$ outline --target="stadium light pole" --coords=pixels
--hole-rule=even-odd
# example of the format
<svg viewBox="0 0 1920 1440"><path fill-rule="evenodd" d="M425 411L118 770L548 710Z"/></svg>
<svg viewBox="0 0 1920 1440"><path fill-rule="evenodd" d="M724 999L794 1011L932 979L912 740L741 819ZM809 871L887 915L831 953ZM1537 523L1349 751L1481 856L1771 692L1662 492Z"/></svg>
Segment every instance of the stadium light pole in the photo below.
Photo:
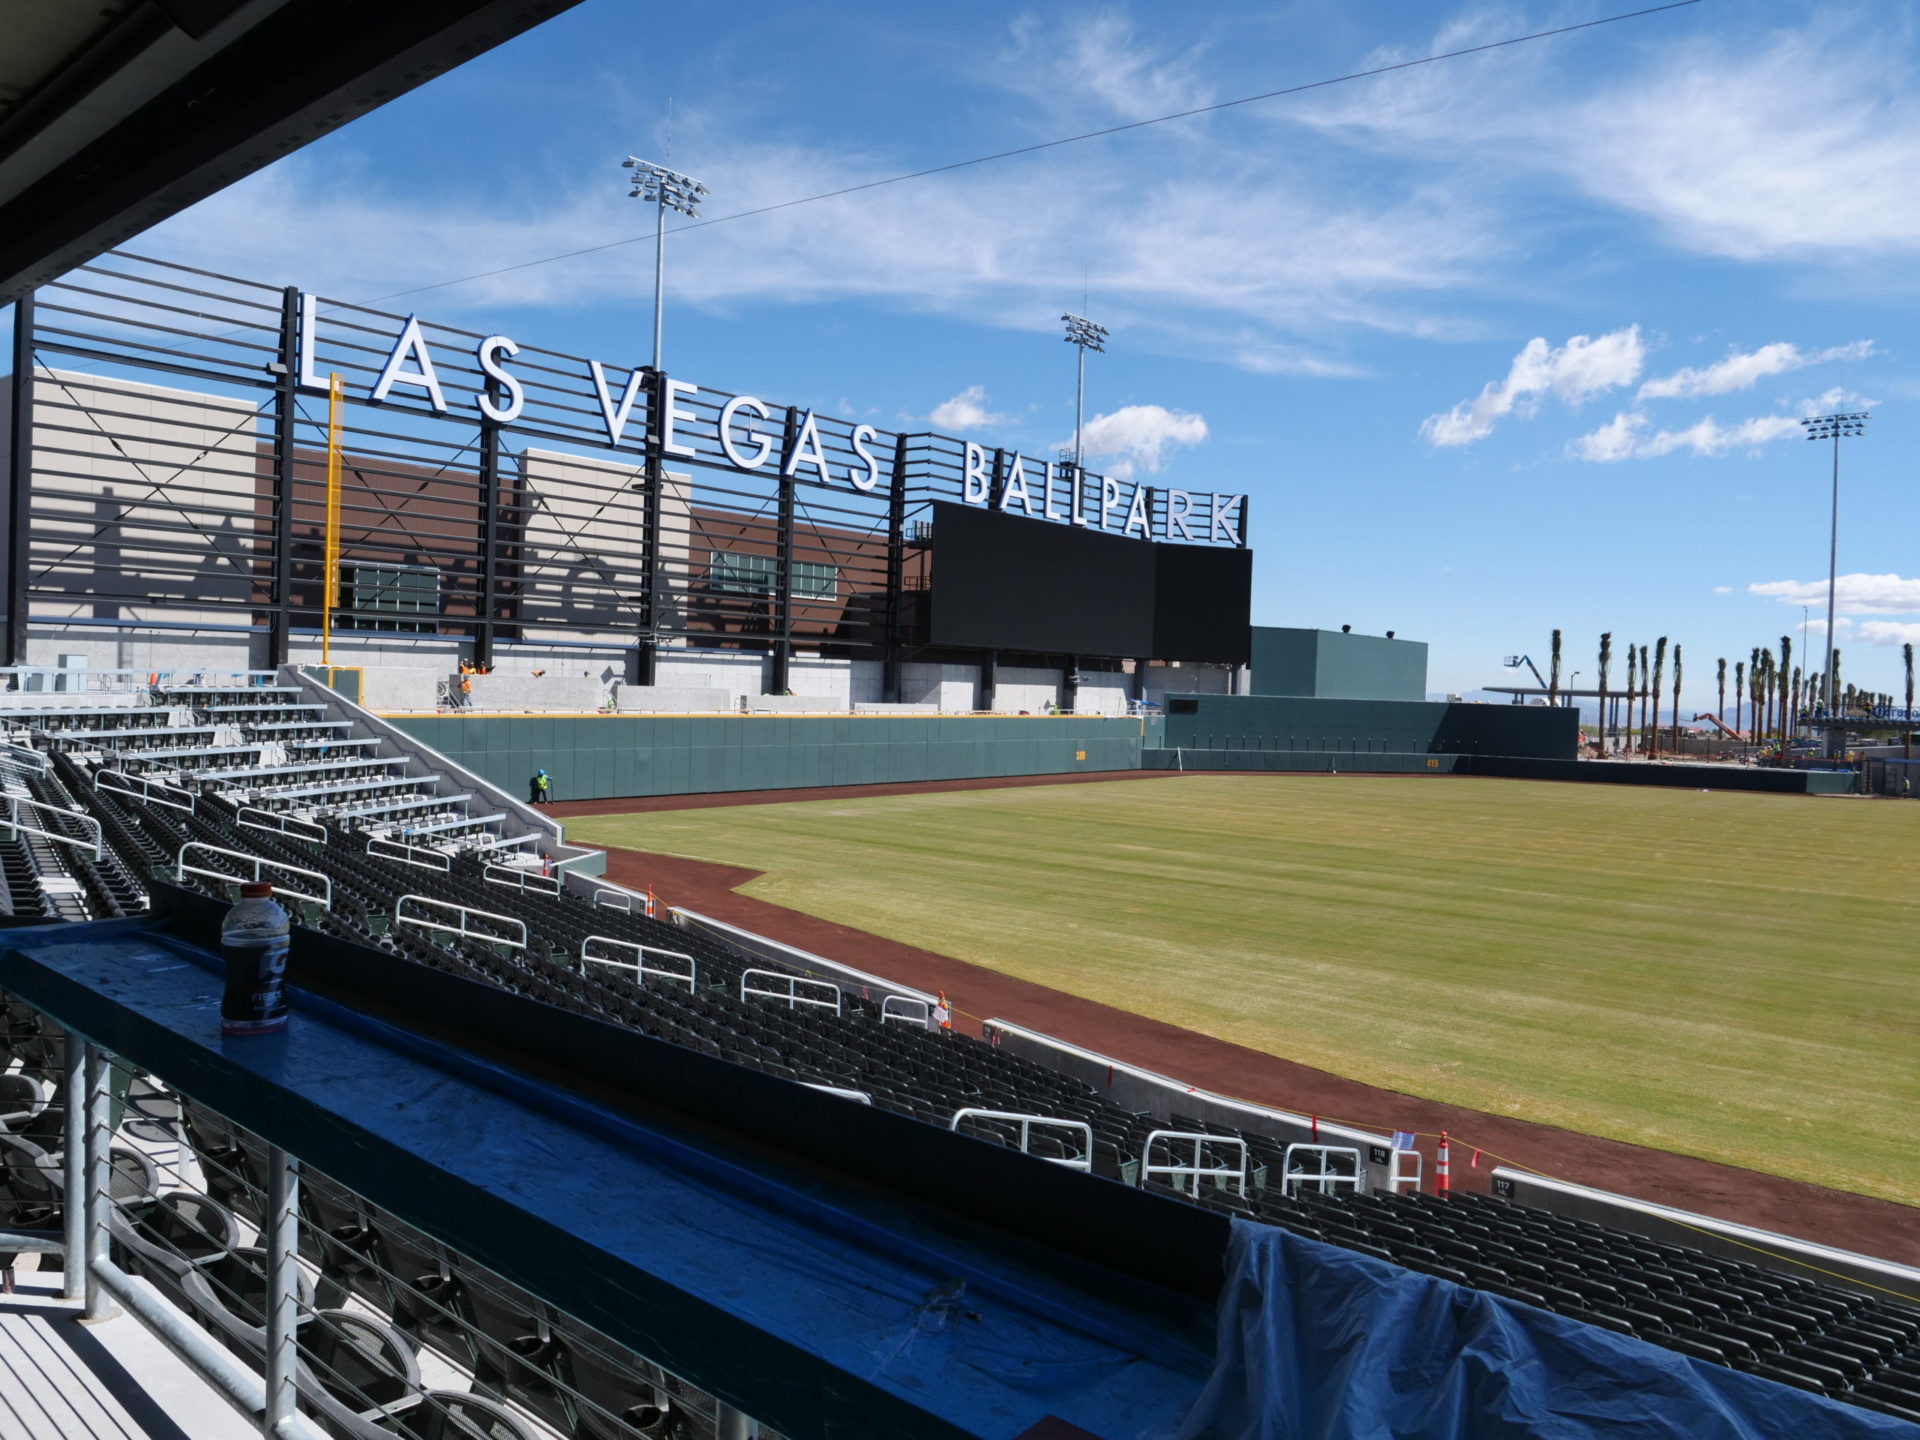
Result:
<svg viewBox="0 0 1920 1440"><path fill-rule="evenodd" d="M1831 439L1833 443L1830 538L1829 589L1823 690L1827 712L1833 714L1833 678L1836 643L1834 634L1837 582L1837 533L1841 438L1862 436L1870 412L1857 412L1806 418L1800 421L1809 441ZM1834 732L1828 729L1830 751Z"/></svg>
<svg viewBox="0 0 1920 1440"><path fill-rule="evenodd" d="M1085 363L1086 352L1090 349L1097 353L1104 353L1104 343L1108 336L1106 329L1083 317L1069 313L1061 316L1066 328L1064 340L1077 348L1076 421L1074 443L1074 467L1077 480L1083 468L1083 438Z"/></svg>
<svg viewBox="0 0 1920 1440"><path fill-rule="evenodd" d="M707 187L691 177L629 155L622 167L633 170L630 196L656 204L656 252L652 368L658 372L662 361L663 281L664 269L664 216L670 209L691 219L698 218L698 206L708 195Z"/></svg>

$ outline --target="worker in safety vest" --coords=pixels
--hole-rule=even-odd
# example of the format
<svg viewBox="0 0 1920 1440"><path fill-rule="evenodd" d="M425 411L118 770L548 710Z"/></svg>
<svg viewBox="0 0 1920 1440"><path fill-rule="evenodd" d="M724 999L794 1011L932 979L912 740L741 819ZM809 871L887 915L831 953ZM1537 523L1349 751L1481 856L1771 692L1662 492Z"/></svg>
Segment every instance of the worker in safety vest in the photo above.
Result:
<svg viewBox="0 0 1920 1440"><path fill-rule="evenodd" d="M943 1031L951 1031L951 1010L945 992L938 992L936 1003L933 1009L933 1017L939 1029Z"/></svg>
<svg viewBox="0 0 1920 1440"><path fill-rule="evenodd" d="M530 782L530 803L539 804L548 802L551 797L551 778L543 768L536 770Z"/></svg>

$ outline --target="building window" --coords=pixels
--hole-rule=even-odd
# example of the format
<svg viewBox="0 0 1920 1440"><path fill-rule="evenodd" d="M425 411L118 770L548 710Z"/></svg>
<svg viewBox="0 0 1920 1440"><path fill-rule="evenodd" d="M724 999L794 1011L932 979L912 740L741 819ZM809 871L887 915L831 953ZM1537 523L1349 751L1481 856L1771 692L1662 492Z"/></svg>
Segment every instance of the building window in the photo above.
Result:
<svg viewBox="0 0 1920 1440"><path fill-rule="evenodd" d="M779 562L772 556L710 551L709 582L712 589L726 593L770 596L775 593ZM836 600L838 595L837 567L829 564L795 561L792 566L792 596L798 600Z"/></svg>
<svg viewBox="0 0 1920 1440"><path fill-rule="evenodd" d="M342 591L346 607L358 613L348 619L352 628L431 633L438 631L440 607L440 572L430 567L371 564L361 564L342 568Z"/></svg>

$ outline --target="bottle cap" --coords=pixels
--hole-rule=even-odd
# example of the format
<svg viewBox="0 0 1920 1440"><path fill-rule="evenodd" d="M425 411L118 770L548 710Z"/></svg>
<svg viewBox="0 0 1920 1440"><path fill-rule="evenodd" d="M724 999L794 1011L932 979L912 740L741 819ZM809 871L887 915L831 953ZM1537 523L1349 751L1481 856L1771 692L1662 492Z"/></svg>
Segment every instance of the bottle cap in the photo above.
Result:
<svg viewBox="0 0 1920 1440"><path fill-rule="evenodd" d="M262 881L242 882L240 889L240 895L243 900L262 899L269 899L272 894L272 887L270 883Z"/></svg>

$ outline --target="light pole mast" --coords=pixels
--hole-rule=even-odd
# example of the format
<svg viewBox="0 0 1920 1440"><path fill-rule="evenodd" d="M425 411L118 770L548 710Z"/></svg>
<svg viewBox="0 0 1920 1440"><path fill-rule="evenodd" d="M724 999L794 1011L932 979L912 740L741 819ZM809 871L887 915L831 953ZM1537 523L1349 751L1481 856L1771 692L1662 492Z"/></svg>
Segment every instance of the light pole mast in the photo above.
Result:
<svg viewBox="0 0 1920 1440"><path fill-rule="evenodd" d="M1830 536L1829 587L1823 687L1825 694L1824 704L1830 718L1835 711L1836 699L1833 688L1836 641L1835 631L1837 580L1837 533L1841 438L1862 436L1869 411L1807 418L1801 421L1809 440L1831 439L1833 443ZM1828 730L1830 751L1835 732Z"/></svg>
<svg viewBox="0 0 1920 1440"><path fill-rule="evenodd" d="M698 206L708 195L707 187L690 177L661 166L629 156L622 167L633 170L630 197L650 201L656 205L656 260L653 328L652 369L659 372L662 362L664 255L664 217L669 209L693 219L698 217Z"/></svg>
<svg viewBox="0 0 1920 1440"><path fill-rule="evenodd" d="M1106 329L1082 317L1069 313L1060 317L1066 326L1065 341L1077 348L1076 416L1073 463L1077 482L1083 467L1083 445L1085 360L1088 349L1104 354L1104 343L1108 336Z"/></svg>

